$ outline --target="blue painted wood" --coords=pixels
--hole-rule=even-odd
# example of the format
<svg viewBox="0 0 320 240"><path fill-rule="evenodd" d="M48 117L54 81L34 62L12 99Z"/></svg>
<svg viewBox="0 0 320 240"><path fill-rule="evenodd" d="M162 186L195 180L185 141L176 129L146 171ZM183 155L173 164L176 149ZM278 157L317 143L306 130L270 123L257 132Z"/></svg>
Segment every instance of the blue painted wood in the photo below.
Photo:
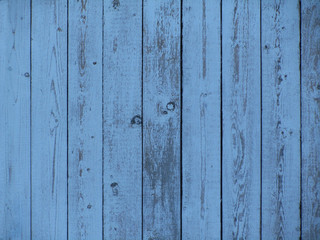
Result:
<svg viewBox="0 0 320 240"><path fill-rule="evenodd" d="M126 1L122 0L96 1L41 0L0 1L0 239L130 239L264 239L287 238L318 239L320 234L319 203L320 130L319 125L319 21L320 4L317 0L272 1L250 1L226 0L217 1L161 0Z"/></svg>
<svg viewBox="0 0 320 240"><path fill-rule="evenodd" d="M223 175L222 189L223 213L222 219L223 223L223 239L259 239L260 233L260 143L260 41L260 6L259 1L247 1L227 0L222 3L222 79L223 143L223 157L222 161Z"/></svg>
<svg viewBox="0 0 320 240"><path fill-rule="evenodd" d="M142 53L141 49L142 39L142 1L108 1L104 3L104 40L103 93L104 143L103 147L104 159L104 239L141 239L142 235L142 148L142 115L141 111L142 97L142 70Z"/></svg>
<svg viewBox="0 0 320 240"><path fill-rule="evenodd" d="M262 34L262 137L262 239L299 239L300 233L300 135L300 78L299 63L300 59L299 48L299 1L283 1L279 2L269 1L263 1L261 6L262 20L261 24Z"/></svg>
<svg viewBox="0 0 320 240"><path fill-rule="evenodd" d="M30 127L30 84L31 80L30 65L30 2L25 0L17 0L7 1L0 1L0 20L1 24L0 31L0 239L29 239L31 226L30 217Z"/></svg>
<svg viewBox="0 0 320 240"><path fill-rule="evenodd" d="M320 216L319 212L320 206L320 123L320 46L320 2L316 0L302 0L301 3L301 121L302 127L301 131L302 143L301 147L302 163L302 201L301 205L302 219L302 239L319 239L320 235Z"/></svg>
<svg viewBox="0 0 320 240"><path fill-rule="evenodd" d="M102 239L102 14L103 10L101 1L69 1L68 16L69 16L68 45L68 145L68 215L68 234L69 240L76 239Z"/></svg>
<svg viewBox="0 0 320 240"><path fill-rule="evenodd" d="M180 165L180 88L180 33L181 29L180 18L180 1L154 0L143 0L143 15L143 239L180 239Z"/></svg>
<svg viewBox="0 0 320 240"><path fill-rule="evenodd" d="M67 0L55 1L45 1L33 0L32 5L32 127L32 214L32 222L33 226L32 235L33 239L67 239Z"/></svg>
<svg viewBox="0 0 320 240"><path fill-rule="evenodd" d="M220 219L221 187L220 181L221 173L221 140L220 136L221 130L220 126L221 100L220 86L221 86L220 70L221 66L220 17L220 1L198 1L188 0L183 2L183 76L182 83L183 87L182 140L182 160L183 178L182 187L183 191L182 216L182 235L183 239L220 239L221 223Z"/></svg>

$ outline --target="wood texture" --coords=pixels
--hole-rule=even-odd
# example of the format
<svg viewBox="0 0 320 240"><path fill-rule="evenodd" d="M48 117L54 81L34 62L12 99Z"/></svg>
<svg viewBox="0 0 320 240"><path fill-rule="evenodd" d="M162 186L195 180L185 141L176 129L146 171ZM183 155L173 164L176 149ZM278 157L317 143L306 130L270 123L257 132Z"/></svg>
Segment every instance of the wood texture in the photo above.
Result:
<svg viewBox="0 0 320 240"><path fill-rule="evenodd" d="M142 94L141 85L142 71L141 73L142 55L141 47L142 41L142 1L124 1L118 2L106 1L104 7L104 74L103 83L104 110L103 114L104 120L104 239L141 239L142 235L142 218L141 214L142 210L142 176L142 116L141 112Z"/></svg>
<svg viewBox="0 0 320 240"><path fill-rule="evenodd" d="M30 65L30 2L14 0L10 1L0 1L0 20L1 24L0 31L0 239L30 239L30 220L30 124L30 84L31 80Z"/></svg>
<svg viewBox="0 0 320 240"><path fill-rule="evenodd" d="M262 141L262 239L299 239L300 233L300 214L299 210L300 202L300 85L300 78L299 63L300 59L299 48L299 1L282 1L276 2L270 1L262 1L262 20L261 24L262 32Z"/></svg>
<svg viewBox="0 0 320 240"><path fill-rule="evenodd" d="M301 88L302 99L301 106L302 142L302 203L301 207L302 217L302 239L320 239L320 149L320 62L320 2L313 0L303 0L301 3Z"/></svg>
<svg viewBox="0 0 320 240"><path fill-rule="evenodd" d="M68 156L68 214L69 240L74 239L102 239L102 14L103 10L101 1L84 1L71 1L69 2L68 61L68 145L69 147Z"/></svg>
<svg viewBox="0 0 320 240"><path fill-rule="evenodd" d="M169 1L163 0L159 1L145 0L143 8L143 112L143 239L180 239L180 106L180 6L180 1Z"/></svg>
<svg viewBox="0 0 320 240"><path fill-rule="evenodd" d="M221 175L220 156L220 135L221 131L220 126L220 100L220 84L221 80L220 75L221 56L220 41L220 1L198 1L188 0L183 2L183 77L182 81L183 87L183 105L182 146L183 192L182 215L182 235L183 239L220 239L221 222L220 221L220 179Z"/></svg>
<svg viewBox="0 0 320 240"><path fill-rule="evenodd" d="M259 239L260 211L260 79L260 7L258 1L234 1L228 0L223 2L222 7L222 29L223 39L222 60L223 64L222 68L223 128L223 197L223 239Z"/></svg>
<svg viewBox="0 0 320 240"><path fill-rule="evenodd" d="M320 239L320 149L320 3L316 0L268 0L258 1L222 0L218 1L166 0L127 1L123 0L44 0L0 0L0 239L212 239Z"/></svg>
<svg viewBox="0 0 320 240"><path fill-rule="evenodd" d="M33 0L32 9L32 103L32 189L32 222L34 227L32 233L34 239L67 239L67 121L67 1L63 0L59 1L45 1Z"/></svg>

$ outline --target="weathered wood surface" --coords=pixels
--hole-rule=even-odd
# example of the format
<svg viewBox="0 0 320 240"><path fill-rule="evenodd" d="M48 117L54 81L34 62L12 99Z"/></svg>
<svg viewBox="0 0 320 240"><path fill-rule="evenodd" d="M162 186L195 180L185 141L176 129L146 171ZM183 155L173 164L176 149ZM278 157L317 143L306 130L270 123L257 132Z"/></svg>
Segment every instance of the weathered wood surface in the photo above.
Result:
<svg viewBox="0 0 320 240"><path fill-rule="evenodd" d="M17 0L7 1L0 1L0 21L1 25L0 30L0 239L29 239L31 226L30 217L31 212L30 203L30 114L30 86L31 82L30 63L30 2Z"/></svg>
<svg viewBox="0 0 320 240"><path fill-rule="evenodd" d="M104 143L103 147L104 159L104 239L141 239L142 233L142 176L142 117L141 108L142 100L141 96L142 92L142 50L141 46L142 42L142 1L106 1L104 5L104 42L103 93Z"/></svg>
<svg viewBox="0 0 320 240"><path fill-rule="evenodd" d="M223 143L223 157L222 161L223 175L222 189L223 213L222 219L223 239L259 239L260 211L260 79L260 6L258 1L236 1L227 0L222 3L222 79Z"/></svg>
<svg viewBox="0 0 320 240"><path fill-rule="evenodd" d="M67 1L63 0L55 1L49 1L33 0L32 5L32 47L31 51L32 57L32 123L31 127L32 131L32 213L32 222L33 226L32 235L33 239L67 239L67 121Z"/></svg>
<svg viewBox="0 0 320 240"><path fill-rule="evenodd" d="M320 139L320 69L319 65L320 27L320 2L315 0L247 1L232 0L210 1L172 0L110 1L66 0L0 0L0 239L232 239L320 239L319 199Z"/></svg>
<svg viewBox="0 0 320 240"><path fill-rule="evenodd" d="M102 239L102 14L103 10L101 1L84 1L69 1L68 12L69 19L68 44L68 152L68 232L69 240L74 239Z"/></svg>
<svg viewBox="0 0 320 240"><path fill-rule="evenodd" d="M221 145L220 140L220 110L221 100L220 86L221 81L220 74L221 63L220 32L220 1L198 1L188 0L183 2L182 18L183 20L183 57L182 66L183 70L182 87L183 87L182 138L182 158L183 180L182 185L183 191L182 214L182 235L183 239L220 239L221 222L220 221L220 193L221 187L220 183L221 159L220 149Z"/></svg>
<svg viewBox="0 0 320 240"><path fill-rule="evenodd" d="M181 112L180 95L180 14L180 1L168 1L164 0L158 1L144 0L143 13L143 132L143 239L180 239L180 116Z"/></svg>
<svg viewBox="0 0 320 240"><path fill-rule="evenodd" d="M315 0L302 0L301 3L301 99L301 103L302 147L302 201L301 205L302 221L302 239L320 239L320 2Z"/></svg>
<svg viewBox="0 0 320 240"><path fill-rule="evenodd" d="M262 38L261 42L262 54L262 165L262 239L299 239L300 233L300 214L299 210L300 202L300 113L299 109L300 103L300 78L299 63L300 59L299 46L299 1L281 1L277 2L269 0L267 1L262 1L261 12L261 26Z"/></svg>

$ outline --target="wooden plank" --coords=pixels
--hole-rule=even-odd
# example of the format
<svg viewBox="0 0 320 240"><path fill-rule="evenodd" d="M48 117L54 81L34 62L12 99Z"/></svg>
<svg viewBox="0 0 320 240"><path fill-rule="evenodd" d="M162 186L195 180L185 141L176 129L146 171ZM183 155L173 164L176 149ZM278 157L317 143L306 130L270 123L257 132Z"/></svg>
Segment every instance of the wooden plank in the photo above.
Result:
<svg viewBox="0 0 320 240"><path fill-rule="evenodd" d="M58 1L54 0L47 1L33 0L32 5L32 127L32 221L33 225L32 236L35 239L67 239L67 0L61 0Z"/></svg>
<svg viewBox="0 0 320 240"><path fill-rule="evenodd" d="M300 214L299 210L300 202L300 93L300 78L299 63L300 59L299 48L299 1L283 1L277 2L269 0L262 2L261 10L262 18L261 26L262 30L262 137L262 239L299 239L300 233Z"/></svg>
<svg viewBox="0 0 320 240"><path fill-rule="evenodd" d="M302 99L301 103L302 143L302 200L301 208L302 218L302 239L319 239L320 233L320 216L319 212L320 206L320 121L320 66L319 62L320 56L320 2L316 0L302 0L301 3L301 90Z"/></svg>
<svg viewBox="0 0 320 240"><path fill-rule="evenodd" d="M182 215L182 235L183 239L220 239L221 222L220 221L220 184L221 158L220 149L221 145L220 140L220 104L221 99L220 88L220 61L221 57L220 40L220 2L205 0L201 1L185 0L183 4L183 82L183 107L182 146L183 192Z"/></svg>
<svg viewBox="0 0 320 240"><path fill-rule="evenodd" d="M31 80L30 65L30 1L20 1L16 0L10 1L6 0L0 2L0 20L1 24L0 31L0 130L0 232L0 239L30 239L30 164L30 84Z"/></svg>
<svg viewBox="0 0 320 240"><path fill-rule="evenodd" d="M222 27L223 45L222 54L223 68L222 72L223 130L223 196L223 239L259 239L260 211L260 107L260 8L259 1L247 1L227 0L222 3Z"/></svg>
<svg viewBox="0 0 320 240"><path fill-rule="evenodd" d="M68 174L69 178L68 183L68 232L69 240L74 239L102 239L102 11L103 13L102 1L84 1L69 1L69 6L68 10L69 14L68 51L69 55L68 60L68 144Z"/></svg>
<svg viewBox="0 0 320 240"><path fill-rule="evenodd" d="M180 24L180 1L170 1L164 0L158 1L148 0L144 0L143 13L143 29L144 33L143 38L143 239L180 239L180 107Z"/></svg>
<svg viewBox="0 0 320 240"><path fill-rule="evenodd" d="M142 1L109 1L104 3L104 74L103 83L104 110L103 114L104 120L104 239L141 239L142 235L142 218L141 214L142 210L142 180L141 176L142 172L142 140L141 101L142 53L141 49L142 39Z"/></svg>

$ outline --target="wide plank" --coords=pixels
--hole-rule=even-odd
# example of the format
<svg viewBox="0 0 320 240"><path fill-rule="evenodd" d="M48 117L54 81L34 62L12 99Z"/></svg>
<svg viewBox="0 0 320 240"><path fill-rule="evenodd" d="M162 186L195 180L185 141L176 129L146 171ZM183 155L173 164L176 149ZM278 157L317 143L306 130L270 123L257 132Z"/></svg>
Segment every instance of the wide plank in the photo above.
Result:
<svg viewBox="0 0 320 240"><path fill-rule="evenodd" d="M180 93L181 86L180 82L181 78L180 69L180 34L181 30L180 15L180 1L169 0L143 0L143 7L143 239L180 239L180 116L181 112Z"/></svg>
<svg viewBox="0 0 320 240"><path fill-rule="evenodd" d="M30 87L31 82L30 59L30 0L6 0L0 2L0 20L1 24L0 31L0 239L29 239L31 234L30 207L30 192L31 188L30 183Z"/></svg>
<svg viewBox="0 0 320 240"><path fill-rule="evenodd" d="M104 182L104 208L103 212L104 216L104 239L141 239L142 235L142 139L142 115L141 110L142 96L142 74L141 70L142 66L142 1L108 1L104 3L104 37L103 44L104 48L103 83L103 115L104 121L103 130Z"/></svg>
<svg viewBox="0 0 320 240"><path fill-rule="evenodd" d="M220 120L221 112L221 95L220 91L221 83L221 64L220 9L221 5L220 1L211 1L205 0L201 1L187 0L183 2L182 16L183 22L183 34L182 38L183 54L182 68L183 73L182 84L183 91L182 118L182 160L183 178L182 187L183 191L182 208L182 239L220 239L221 231L220 211L221 201L221 140L220 136L221 132Z"/></svg>
<svg viewBox="0 0 320 240"><path fill-rule="evenodd" d="M302 0L301 3L301 121L302 127L301 131L302 143L301 149L302 159L302 200L301 204L302 222L301 227L302 235L302 239L319 239L320 235L320 60L320 2L316 0Z"/></svg>
<svg viewBox="0 0 320 240"><path fill-rule="evenodd" d="M33 225L32 234L32 238L37 239L66 239L67 235L67 0L53 0L47 1L33 0L32 5L32 99L32 167L32 221Z"/></svg>
<svg viewBox="0 0 320 240"><path fill-rule="evenodd" d="M249 1L227 0L222 2L222 83L223 147L222 166L223 172L222 193L223 215L222 217L223 239L259 239L260 233L259 229L260 221L260 135L261 128L260 117L260 19L260 5L259 1Z"/></svg>
<svg viewBox="0 0 320 240"><path fill-rule="evenodd" d="M262 239L299 239L300 233L300 214L299 210L300 204L300 113L299 109L300 103L300 77L299 64L300 60L299 35L299 1L286 1L277 2L271 1L263 1L261 6L262 54L262 165Z"/></svg>
<svg viewBox="0 0 320 240"><path fill-rule="evenodd" d="M68 148L68 234L69 240L74 239L102 239L102 11L103 13L102 1L69 1L68 10L69 21L68 40Z"/></svg>
<svg viewBox="0 0 320 240"><path fill-rule="evenodd" d="M300 60L299 35L299 1L283 1L277 2L270 0L262 2L261 10L262 46L262 146L262 239L299 239L300 233L300 135L300 77L299 64Z"/></svg>

